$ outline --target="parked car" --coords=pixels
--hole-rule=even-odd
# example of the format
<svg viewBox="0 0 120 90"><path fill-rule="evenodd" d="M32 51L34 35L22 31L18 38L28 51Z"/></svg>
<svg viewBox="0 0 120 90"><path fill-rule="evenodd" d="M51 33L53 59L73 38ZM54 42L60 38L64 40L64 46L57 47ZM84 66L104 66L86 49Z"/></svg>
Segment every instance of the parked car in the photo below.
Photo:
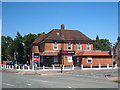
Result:
<svg viewBox="0 0 120 90"><path fill-rule="evenodd" d="M10 65L17 66L15 65L20 66L24 65L17 61L13 61L11 62L6 63L6 65Z"/></svg>

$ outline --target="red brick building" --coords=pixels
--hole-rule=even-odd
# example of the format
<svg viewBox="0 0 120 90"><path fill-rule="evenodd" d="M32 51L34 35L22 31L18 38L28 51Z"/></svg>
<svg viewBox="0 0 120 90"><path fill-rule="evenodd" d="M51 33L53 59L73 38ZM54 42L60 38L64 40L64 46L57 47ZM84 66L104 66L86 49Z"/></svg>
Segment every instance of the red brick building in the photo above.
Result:
<svg viewBox="0 0 120 90"><path fill-rule="evenodd" d="M36 39L35 40L32 44L32 53L39 53L40 55L40 61L41 65L50 66L54 64L57 65L61 64L66 65L73 65L80 66L82 63L85 66L90 66L91 63L94 66L98 66L100 63L103 66L107 66L107 64L108 64L112 65L112 61L113 61L108 51L94 51L93 49L93 45L94 41L89 38L85 35L79 31L77 30L66 30L64 25L62 23L61 28L62 29L54 29L47 34L42 34Z"/></svg>

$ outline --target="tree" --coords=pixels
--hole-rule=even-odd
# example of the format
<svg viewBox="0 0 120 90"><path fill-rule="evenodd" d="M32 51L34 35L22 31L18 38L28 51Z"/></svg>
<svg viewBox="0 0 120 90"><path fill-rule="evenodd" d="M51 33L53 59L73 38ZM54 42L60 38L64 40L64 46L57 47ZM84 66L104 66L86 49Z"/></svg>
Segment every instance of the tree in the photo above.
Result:
<svg viewBox="0 0 120 90"><path fill-rule="evenodd" d="M109 41L108 39L99 39L98 35L97 35L94 45L94 50L98 50L107 51L111 49L112 45Z"/></svg>
<svg viewBox="0 0 120 90"><path fill-rule="evenodd" d="M2 60L12 59L11 52L10 54L10 49L9 49L12 43L13 43L13 39L11 37L7 36L8 37L2 36Z"/></svg>
<svg viewBox="0 0 120 90"><path fill-rule="evenodd" d="M13 51L18 53L18 56L17 61L22 62L24 62L24 56L23 58L24 54L24 49L23 42L22 38L23 39L22 35L18 32L17 33L16 39L15 37L13 44L11 45L14 46L14 50Z"/></svg>
<svg viewBox="0 0 120 90"><path fill-rule="evenodd" d="M31 47L30 46L34 40L39 36L35 34L31 34L31 33L27 35L26 34L23 38L24 48L24 55L25 61L30 61L30 58L28 56L30 55L30 51Z"/></svg>
<svg viewBox="0 0 120 90"><path fill-rule="evenodd" d="M120 36L118 36L117 41L120 42Z"/></svg>

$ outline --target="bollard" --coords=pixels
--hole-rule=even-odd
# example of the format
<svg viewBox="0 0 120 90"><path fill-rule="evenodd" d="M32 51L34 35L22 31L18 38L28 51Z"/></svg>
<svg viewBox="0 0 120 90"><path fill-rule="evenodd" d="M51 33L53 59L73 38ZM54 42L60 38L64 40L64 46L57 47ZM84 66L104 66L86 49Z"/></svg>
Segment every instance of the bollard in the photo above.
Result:
<svg viewBox="0 0 120 90"><path fill-rule="evenodd" d="M25 70L24 64L23 66L23 70Z"/></svg>
<svg viewBox="0 0 120 90"><path fill-rule="evenodd" d="M43 70L45 70L45 66L43 66Z"/></svg>
<svg viewBox="0 0 120 90"><path fill-rule="evenodd" d="M32 70L34 71L34 66L32 66Z"/></svg>
<svg viewBox="0 0 120 90"><path fill-rule="evenodd" d="M74 66L73 64L72 70L74 70Z"/></svg>
<svg viewBox="0 0 120 90"><path fill-rule="evenodd" d="M5 68L5 64L3 67Z"/></svg>
<svg viewBox="0 0 120 90"><path fill-rule="evenodd" d="M83 69L83 64L81 64L81 69Z"/></svg>
<svg viewBox="0 0 120 90"><path fill-rule="evenodd" d="M109 64L107 64L107 68L109 68Z"/></svg>
<svg viewBox="0 0 120 90"><path fill-rule="evenodd" d="M115 68L117 68L117 64L115 64Z"/></svg>
<svg viewBox="0 0 120 90"><path fill-rule="evenodd" d="M6 69L8 65L5 65L5 67Z"/></svg>
<svg viewBox="0 0 120 90"><path fill-rule="evenodd" d="M55 70L55 66L53 64L53 70Z"/></svg>
<svg viewBox="0 0 120 90"><path fill-rule="evenodd" d="M37 70L37 64L35 64L35 70Z"/></svg>
<svg viewBox="0 0 120 90"><path fill-rule="evenodd" d="M101 68L101 64L99 64L99 68Z"/></svg>
<svg viewBox="0 0 120 90"><path fill-rule="evenodd" d="M20 66L18 66L18 70L20 70Z"/></svg>
<svg viewBox="0 0 120 90"><path fill-rule="evenodd" d="M63 71L65 69L63 64Z"/></svg>
<svg viewBox="0 0 120 90"><path fill-rule="evenodd" d="M92 64L91 63L90 68L92 68Z"/></svg>

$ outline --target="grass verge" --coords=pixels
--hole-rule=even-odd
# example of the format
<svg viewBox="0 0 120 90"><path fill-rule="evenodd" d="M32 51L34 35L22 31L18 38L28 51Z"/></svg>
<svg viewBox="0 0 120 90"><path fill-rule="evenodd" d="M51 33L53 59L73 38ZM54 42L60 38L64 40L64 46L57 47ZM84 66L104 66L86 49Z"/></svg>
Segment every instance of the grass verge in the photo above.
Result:
<svg viewBox="0 0 120 90"><path fill-rule="evenodd" d="M112 82L120 83L120 80L115 80Z"/></svg>

